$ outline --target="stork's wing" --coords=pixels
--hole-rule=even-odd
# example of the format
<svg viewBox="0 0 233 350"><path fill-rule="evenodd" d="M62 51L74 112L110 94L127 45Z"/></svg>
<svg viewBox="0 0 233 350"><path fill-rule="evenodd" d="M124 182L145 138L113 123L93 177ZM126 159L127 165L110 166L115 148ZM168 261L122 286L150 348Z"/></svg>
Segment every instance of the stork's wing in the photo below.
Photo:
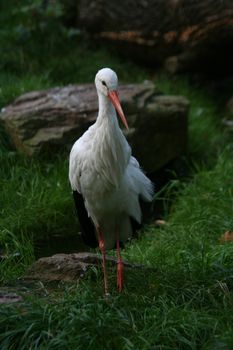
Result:
<svg viewBox="0 0 233 350"><path fill-rule="evenodd" d="M81 235L83 239L84 243L93 248L95 248L98 246L98 242L96 238L94 225L92 221L88 215L86 208L85 208L83 196L77 191L73 191L73 195L76 208L77 214L81 228Z"/></svg>
<svg viewBox="0 0 233 350"><path fill-rule="evenodd" d="M69 163L69 178L72 189L72 190L77 191L81 193L80 177L82 168L82 147L81 149L82 143L80 138L73 146L70 154Z"/></svg>

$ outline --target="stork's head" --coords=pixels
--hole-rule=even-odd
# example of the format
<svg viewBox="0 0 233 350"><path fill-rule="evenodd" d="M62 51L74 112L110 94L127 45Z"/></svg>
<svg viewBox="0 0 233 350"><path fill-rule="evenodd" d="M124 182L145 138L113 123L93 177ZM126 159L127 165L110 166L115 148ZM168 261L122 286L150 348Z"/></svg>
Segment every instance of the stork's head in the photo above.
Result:
<svg viewBox="0 0 233 350"><path fill-rule="evenodd" d="M117 91L118 84L118 80L117 76L115 72L109 68L103 68L97 72L95 79L95 83L97 91L105 96L110 99L111 102L114 106L123 123L128 130L128 125L120 103Z"/></svg>

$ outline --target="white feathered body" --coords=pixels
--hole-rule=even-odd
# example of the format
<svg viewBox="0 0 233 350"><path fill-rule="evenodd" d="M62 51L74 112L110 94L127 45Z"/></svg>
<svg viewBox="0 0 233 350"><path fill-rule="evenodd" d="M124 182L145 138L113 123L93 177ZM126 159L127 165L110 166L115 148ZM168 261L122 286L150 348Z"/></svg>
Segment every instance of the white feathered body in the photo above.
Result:
<svg viewBox="0 0 233 350"><path fill-rule="evenodd" d="M116 229L119 234L120 241L125 242L132 236L132 230L130 217L134 218L139 224L141 221L141 210L139 202L139 196L146 201L151 201L153 194L153 186L151 182L145 175L140 168L136 159L131 156L131 149L126 140L119 126L115 110L111 103L103 96L99 95L99 105L101 106L98 117L96 121L73 146L70 155L70 160L69 177L72 189L81 193L84 199L86 209L95 226L100 228L103 233L105 248L110 249L114 248L116 241Z"/></svg>

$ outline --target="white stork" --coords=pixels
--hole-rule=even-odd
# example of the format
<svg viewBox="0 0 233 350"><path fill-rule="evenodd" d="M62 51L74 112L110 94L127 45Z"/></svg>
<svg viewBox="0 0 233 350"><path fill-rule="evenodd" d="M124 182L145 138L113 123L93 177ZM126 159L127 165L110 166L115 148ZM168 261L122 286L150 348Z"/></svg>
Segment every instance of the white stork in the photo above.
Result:
<svg viewBox="0 0 233 350"><path fill-rule="evenodd" d="M99 103L99 110L96 122L75 142L70 153L69 172L69 178L73 192L79 218L84 224L83 239L92 247L99 245L102 254L105 294L108 294L108 289L106 265L106 251L117 247L117 285L120 292L123 287L123 265L120 253L120 243L125 243L132 235L133 230L131 218L141 224L141 211L139 197L145 201L151 201L153 196L153 184L142 171L137 160L131 154L131 149L119 126L116 111L120 117L124 125L128 130L128 125L120 104L117 91L118 81L116 73L108 68L103 68L96 73L95 82ZM89 222L83 219L83 215L89 218Z"/></svg>

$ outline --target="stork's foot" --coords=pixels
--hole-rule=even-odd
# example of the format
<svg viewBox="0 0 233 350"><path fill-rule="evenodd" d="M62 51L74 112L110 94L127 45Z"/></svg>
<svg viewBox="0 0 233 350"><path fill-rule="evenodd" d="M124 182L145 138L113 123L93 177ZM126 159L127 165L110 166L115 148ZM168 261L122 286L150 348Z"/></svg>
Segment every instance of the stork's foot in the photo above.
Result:
<svg viewBox="0 0 233 350"><path fill-rule="evenodd" d="M121 260L117 262L117 287L119 292L121 292L123 289L123 269L124 265L122 261Z"/></svg>

